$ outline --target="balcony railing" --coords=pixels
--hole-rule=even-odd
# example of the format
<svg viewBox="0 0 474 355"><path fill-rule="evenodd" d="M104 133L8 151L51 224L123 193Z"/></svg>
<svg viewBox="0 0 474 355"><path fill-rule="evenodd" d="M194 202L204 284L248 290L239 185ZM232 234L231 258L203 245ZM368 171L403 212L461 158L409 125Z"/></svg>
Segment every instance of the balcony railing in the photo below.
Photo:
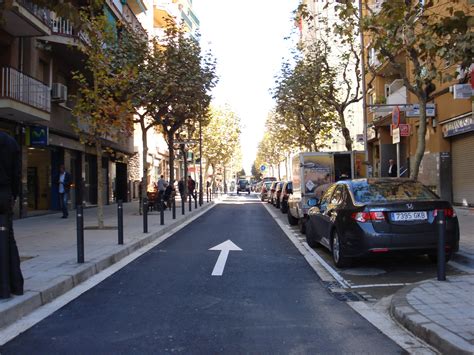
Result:
<svg viewBox="0 0 474 355"><path fill-rule="evenodd" d="M8 98L25 104L38 109L45 111L49 113L51 110L50 88L43 83L27 75L9 67L3 67L1 70L1 77L0 98Z"/></svg>
<svg viewBox="0 0 474 355"><path fill-rule="evenodd" d="M17 0L19 4L30 12L36 17L42 21L45 24L49 26L51 17L50 18L51 14L49 10L45 8L39 6L35 4L28 0Z"/></svg>
<svg viewBox="0 0 474 355"><path fill-rule="evenodd" d="M53 33L56 34L64 36L71 36L71 37L76 35L74 28L70 20L60 17L58 17L53 13L51 17L51 28Z"/></svg>

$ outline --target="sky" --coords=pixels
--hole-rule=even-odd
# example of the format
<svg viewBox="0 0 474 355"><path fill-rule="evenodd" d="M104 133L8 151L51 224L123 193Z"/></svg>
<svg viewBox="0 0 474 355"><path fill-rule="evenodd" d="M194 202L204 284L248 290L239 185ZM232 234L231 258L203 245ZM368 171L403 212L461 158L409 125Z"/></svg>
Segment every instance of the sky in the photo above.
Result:
<svg viewBox="0 0 474 355"><path fill-rule="evenodd" d="M223 0L193 0L193 7L200 21L201 45L204 49L210 48L217 61L217 73L219 77L219 83L213 91L213 103L219 105L228 104L239 116L243 125L241 139L243 158L243 166L248 175L255 158L258 144L263 135L265 121L268 113L274 105L269 89L274 86L274 77L279 71L284 57L290 57L291 42L284 39L294 31L294 24L292 20L292 13L298 5L299 0L241 0L237 1Z"/></svg>

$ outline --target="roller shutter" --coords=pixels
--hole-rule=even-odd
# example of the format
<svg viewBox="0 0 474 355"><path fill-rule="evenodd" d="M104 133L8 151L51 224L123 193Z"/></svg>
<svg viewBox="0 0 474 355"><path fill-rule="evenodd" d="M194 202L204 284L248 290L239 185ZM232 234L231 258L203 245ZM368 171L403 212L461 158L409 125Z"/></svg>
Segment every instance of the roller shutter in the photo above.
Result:
<svg viewBox="0 0 474 355"><path fill-rule="evenodd" d="M453 202L456 204L474 206L474 133L471 132L454 137L452 140L452 163L453 185Z"/></svg>

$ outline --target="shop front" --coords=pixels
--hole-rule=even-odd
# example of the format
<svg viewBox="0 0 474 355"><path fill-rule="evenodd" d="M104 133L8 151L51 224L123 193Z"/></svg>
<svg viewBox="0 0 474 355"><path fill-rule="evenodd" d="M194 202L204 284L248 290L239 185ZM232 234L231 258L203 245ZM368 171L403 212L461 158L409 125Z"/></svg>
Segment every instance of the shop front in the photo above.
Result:
<svg viewBox="0 0 474 355"><path fill-rule="evenodd" d="M472 112L471 112L449 119L441 123L442 129L443 137L450 140L451 144L452 172L452 181L453 203L457 205L470 206L474 206L474 180L473 176L474 168L474 120Z"/></svg>

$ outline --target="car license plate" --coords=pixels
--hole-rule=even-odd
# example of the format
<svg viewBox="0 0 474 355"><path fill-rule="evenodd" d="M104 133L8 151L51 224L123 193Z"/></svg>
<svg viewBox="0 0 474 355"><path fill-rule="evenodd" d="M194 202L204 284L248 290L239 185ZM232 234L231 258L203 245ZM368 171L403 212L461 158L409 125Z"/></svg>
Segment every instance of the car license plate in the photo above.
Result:
<svg viewBox="0 0 474 355"><path fill-rule="evenodd" d="M395 221L412 221L423 220L427 220L427 212L423 211L417 211L413 212L400 212L392 213L392 220Z"/></svg>

